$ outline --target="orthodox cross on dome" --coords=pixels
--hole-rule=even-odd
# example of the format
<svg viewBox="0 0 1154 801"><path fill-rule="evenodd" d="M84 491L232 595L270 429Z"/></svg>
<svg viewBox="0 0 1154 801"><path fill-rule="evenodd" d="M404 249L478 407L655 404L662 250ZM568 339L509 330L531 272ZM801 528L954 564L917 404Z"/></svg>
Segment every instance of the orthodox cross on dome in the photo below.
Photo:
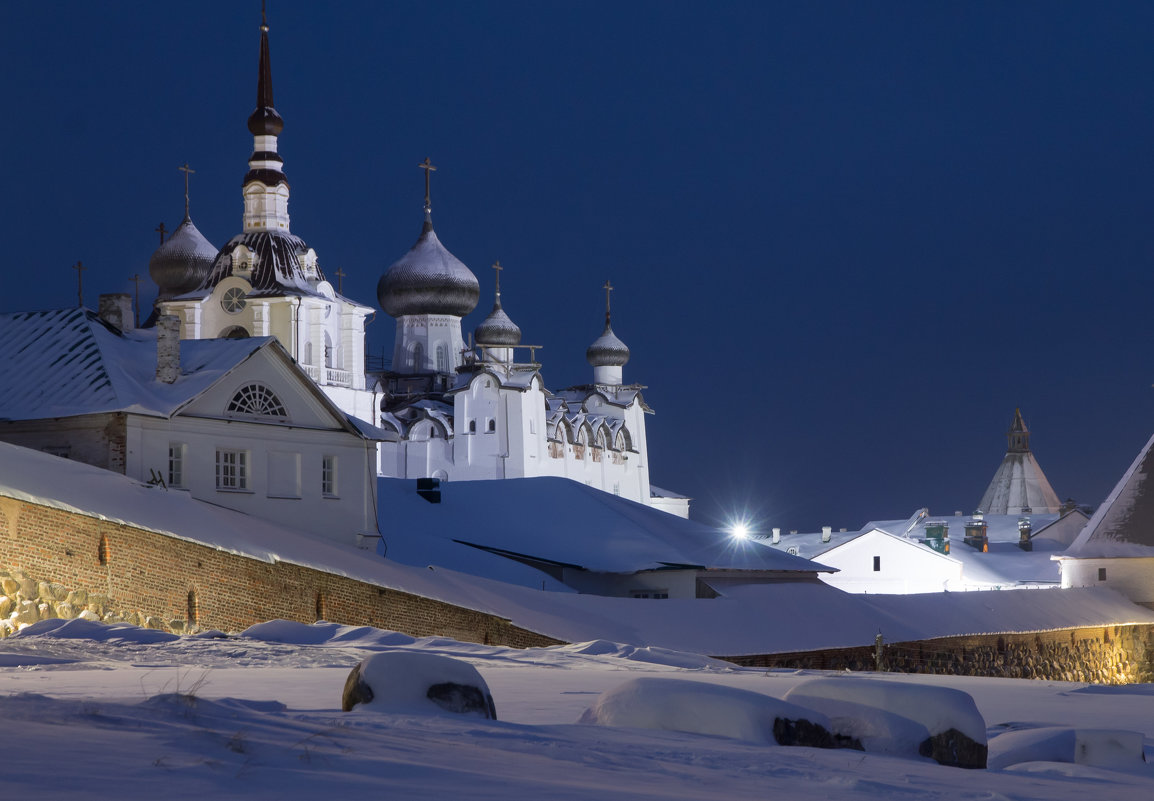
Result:
<svg viewBox="0 0 1154 801"><path fill-rule="evenodd" d="M78 306L83 308L83 294L82 273L86 268L83 267L82 262L78 260L76 264L71 267L77 271L78 287Z"/></svg>
<svg viewBox="0 0 1154 801"><path fill-rule="evenodd" d="M343 294L343 278L346 274L342 269L338 267L334 274L338 280L338 289L337 287L338 294Z"/></svg>
<svg viewBox="0 0 1154 801"><path fill-rule="evenodd" d="M177 168L184 173L185 193L185 218L189 220L189 210L190 206L189 193L189 175L195 172L186 161L185 164Z"/></svg>
<svg viewBox="0 0 1154 801"><path fill-rule="evenodd" d="M139 290L141 281L143 280L139 274L134 274L131 280L135 283L134 328L140 328L139 317L139 309L140 305L139 300Z"/></svg>
<svg viewBox="0 0 1154 801"><path fill-rule="evenodd" d="M492 266L495 271L496 285L496 296L499 300L500 294L500 273L504 268L500 264L499 260L496 260Z"/></svg>
<svg viewBox="0 0 1154 801"><path fill-rule="evenodd" d="M430 173L437 169L431 162L430 158L426 157L427 158L417 166L425 171L425 190L424 209L427 219L431 213L430 186Z"/></svg>
<svg viewBox="0 0 1154 801"><path fill-rule="evenodd" d="M605 289L606 295L606 319L607 325L610 317L610 292L614 289L608 278L602 288Z"/></svg>
<svg viewBox="0 0 1154 801"><path fill-rule="evenodd" d="M267 32L268 28L267 21L266 8L266 4L265 0L262 0L261 12L262 14L262 21L261 26L262 30Z"/></svg>
<svg viewBox="0 0 1154 801"><path fill-rule="evenodd" d="M160 244L163 244L165 239L165 234L168 232L165 225L162 221L153 231L160 233Z"/></svg>

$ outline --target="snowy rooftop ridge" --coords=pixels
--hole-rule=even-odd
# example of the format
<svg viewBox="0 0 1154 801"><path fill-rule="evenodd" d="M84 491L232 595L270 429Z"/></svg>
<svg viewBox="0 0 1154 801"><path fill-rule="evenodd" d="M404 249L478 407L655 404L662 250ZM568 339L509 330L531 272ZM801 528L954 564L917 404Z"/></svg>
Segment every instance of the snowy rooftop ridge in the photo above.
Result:
<svg viewBox="0 0 1154 801"><path fill-rule="evenodd" d="M1080 558L1127 556L1154 556L1154 483L1151 479L1151 473L1154 468L1154 436L1144 446L1102 505L1098 508L1081 533L1062 556Z"/></svg>
<svg viewBox="0 0 1154 801"><path fill-rule="evenodd" d="M167 417L272 340L266 337L231 340L187 340L181 342L181 375L170 385L156 379L156 334L154 330L115 331L89 309L71 309L0 314L0 363L7 375L19 377L0 384L0 419L28 420L122 411Z"/></svg>

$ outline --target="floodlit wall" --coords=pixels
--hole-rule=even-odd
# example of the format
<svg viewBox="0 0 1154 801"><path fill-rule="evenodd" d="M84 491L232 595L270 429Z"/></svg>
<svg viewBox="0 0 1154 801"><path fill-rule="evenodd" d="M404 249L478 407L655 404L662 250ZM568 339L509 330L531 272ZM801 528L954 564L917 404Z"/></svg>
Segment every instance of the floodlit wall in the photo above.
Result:
<svg viewBox="0 0 1154 801"><path fill-rule="evenodd" d="M349 625L368 625L418 636L445 636L464 641L519 647L547 646L561 642L517 627L502 618L286 562L269 563L126 525L0 496L0 589L0 631L48 617L90 617L111 622L120 620L181 633L195 629L241 630L258 622L277 618L309 623L321 619Z"/></svg>

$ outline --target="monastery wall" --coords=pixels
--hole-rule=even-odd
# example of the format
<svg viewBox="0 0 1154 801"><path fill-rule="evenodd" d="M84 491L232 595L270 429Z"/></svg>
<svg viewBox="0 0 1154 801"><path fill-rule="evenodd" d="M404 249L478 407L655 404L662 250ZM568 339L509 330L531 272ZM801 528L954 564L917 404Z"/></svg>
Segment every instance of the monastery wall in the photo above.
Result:
<svg viewBox="0 0 1154 801"><path fill-rule="evenodd" d="M197 629L241 630L258 622L277 618L309 623L320 620L401 631L414 636L445 636L464 641L519 647L552 646L560 641L516 627L503 618L285 562L272 564L149 531L15 499L0 497L0 632L5 636L20 624L55 617L81 617L108 622L124 621L179 633Z"/></svg>
<svg viewBox="0 0 1154 801"><path fill-rule="evenodd" d="M917 642L883 643L881 650L882 669L889 672L1020 678L1112 684L1146 683L1154 681L1154 625L1135 625L1055 630L1047 632L989 634L931 639ZM871 671L877 668L877 649L873 646L753 656L719 657L739 665L776 668Z"/></svg>

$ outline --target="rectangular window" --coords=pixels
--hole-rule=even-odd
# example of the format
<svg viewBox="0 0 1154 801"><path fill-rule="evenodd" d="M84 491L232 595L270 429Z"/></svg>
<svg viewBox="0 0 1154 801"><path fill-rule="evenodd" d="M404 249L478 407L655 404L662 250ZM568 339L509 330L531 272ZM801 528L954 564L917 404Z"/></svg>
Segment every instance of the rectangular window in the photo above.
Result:
<svg viewBox="0 0 1154 801"><path fill-rule="evenodd" d="M644 590L630 590L630 597L637 599L668 599L669 595L667 589L658 589L654 590L646 589Z"/></svg>
<svg viewBox="0 0 1154 801"><path fill-rule="evenodd" d="M170 443L168 450L168 467L167 482L169 487L184 487L184 473L185 451L186 446L182 443Z"/></svg>
<svg viewBox="0 0 1154 801"><path fill-rule="evenodd" d="M873 556L873 572L880 572L881 568L881 556Z"/></svg>
<svg viewBox="0 0 1154 801"><path fill-rule="evenodd" d="M268 455L267 490L268 497L281 498L301 498L301 455L297 453L280 451L270 451Z"/></svg>
<svg viewBox="0 0 1154 801"><path fill-rule="evenodd" d="M218 490L225 490L244 491L248 490L248 453L244 451L217 449L216 454L216 485Z"/></svg>
<svg viewBox="0 0 1154 801"><path fill-rule="evenodd" d="M337 460L335 456L325 455L322 459L321 487L323 496L328 497L337 497Z"/></svg>
<svg viewBox="0 0 1154 801"><path fill-rule="evenodd" d="M1106 581L1106 567L1102 567L1098 569L1098 581Z"/></svg>

